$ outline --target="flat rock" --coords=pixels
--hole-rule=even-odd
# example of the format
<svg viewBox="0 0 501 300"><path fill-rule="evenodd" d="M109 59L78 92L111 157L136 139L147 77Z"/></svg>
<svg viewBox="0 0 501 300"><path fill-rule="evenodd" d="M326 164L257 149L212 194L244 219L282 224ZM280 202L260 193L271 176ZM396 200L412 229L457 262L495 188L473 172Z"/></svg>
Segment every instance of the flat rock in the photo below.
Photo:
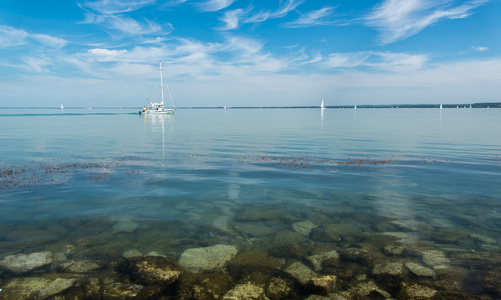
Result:
<svg viewBox="0 0 501 300"><path fill-rule="evenodd" d="M226 245L215 245L215 246L199 248L194 248L185 250L181 255L178 261L181 266L187 270L194 272L201 272L209 270L212 270L223 267L224 264L232 259L238 253L238 249L234 246Z"/></svg>
<svg viewBox="0 0 501 300"><path fill-rule="evenodd" d="M273 239L273 245L290 244L288 243L297 244L305 241L308 239L303 235L293 231L285 230L287 231L281 231L276 234Z"/></svg>
<svg viewBox="0 0 501 300"><path fill-rule="evenodd" d="M131 233L135 231L139 226L139 224L130 220L119 220L112 228L113 231L120 232Z"/></svg>
<svg viewBox="0 0 501 300"><path fill-rule="evenodd" d="M62 272L77 273L85 273L92 272L100 270L103 266L99 263L91 261L85 260L69 260L59 264L58 267Z"/></svg>
<svg viewBox="0 0 501 300"><path fill-rule="evenodd" d="M424 286L423 286L416 284L410 284L408 285L404 283L402 285L403 294L406 299L421 299L419 300L428 299L432 299L437 293L437 291L431 288Z"/></svg>
<svg viewBox="0 0 501 300"><path fill-rule="evenodd" d="M244 284L239 284L234 287L223 296L222 300L232 300L236 299L243 300L266 300L270 299L265 295L265 292L263 288L257 285L250 283L242 283Z"/></svg>
<svg viewBox="0 0 501 300"><path fill-rule="evenodd" d="M241 233L251 237L259 237L271 235L277 232L276 231L276 230L267 226L261 222L250 222L248 223L234 223L233 226L235 230Z"/></svg>
<svg viewBox="0 0 501 300"><path fill-rule="evenodd" d="M316 273L305 265L300 262L293 262L285 271L293 277L300 283L304 285L308 284L310 280L311 279L317 275Z"/></svg>
<svg viewBox="0 0 501 300"><path fill-rule="evenodd" d="M312 229L317 227L319 227L310 221L308 219L307 221L297 222L292 225L294 231L303 235L304 236L309 236L310 232L311 234Z"/></svg>
<svg viewBox="0 0 501 300"><path fill-rule="evenodd" d="M402 275L403 268L403 264L399 262L386 262L388 263L375 264L372 270L372 274L376 275L393 276L401 277Z"/></svg>
<svg viewBox="0 0 501 300"><path fill-rule="evenodd" d="M256 248L244 252L238 255L228 262L227 268L231 274L241 276L248 273L259 272L267 274L276 274L280 271L281 264L277 258L270 256L266 250L258 248Z"/></svg>
<svg viewBox="0 0 501 300"><path fill-rule="evenodd" d="M33 277L25 278L18 278L5 285L0 295L1 299L46 299L63 292L72 287L77 283L77 279L73 278Z"/></svg>
<svg viewBox="0 0 501 300"><path fill-rule="evenodd" d="M478 234L470 234L470 237L484 243L491 244L495 244L497 243L496 240L487 236Z"/></svg>
<svg viewBox="0 0 501 300"><path fill-rule="evenodd" d="M123 273L130 275L132 280L139 283L150 285L168 285L173 283L178 279L182 272L181 268L175 264L175 261L161 256L147 256L145 257L131 257L119 266L119 270Z"/></svg>
<svg viewBox="0 0 501 300"><path fill-rule="evenodd" d="M442 269L447 267L450 262L450 260L449 259L445 257L445 255L442 251L438 250L429 250L423 252L422 255L423 260L425 264L434 268L435 269Z"/></svg>
<svg viewBox="0 0 501 300"><path fill-rule="evenodd" d="M434 270L427 268L416 263L410 262L408 262L404 265L408 268L411 273L418 277L431 278L435 279L436 278L436 274Z"/></svg>
<svg viewBox="0 0 501 300"><path fill-rule="evenodd" d="M390 298L391 296L389 293L384 290L380 289L373 281L367 281L369 282L364 282L360 283L357 285L350 288L350 291L356 294L363 296L369 296L369 294L375 293L386 298Z"/></svg>
<svg viewBox="0 0 501 300"><path fill-rule="evenodd" d="M140 292L144 289L144 286L139 284L130 284L120 283L111 283L103 286L102 290L102 294L105 299L132 299L137 297Z"/></svg>
<svg viewBox="0 0 501 300"><path fill-rule="evenodd" d="M142 253L135 249L133 249L125 251L122 255L122 257L127 258L139 256L142 256Z"/></svg>
<svg viewBox="0 0 501 300"><path fill-rule="evenodd" d="M327 295L335 290L337 278L335 275L325 275L321 276L317 276L310 279L310 284L315 292L323 295Z"/></svg>
<svg viewBox="0 0 501 300"><path fill-rule="evenodd" d="M314 271L319 272L322 268L324 263L330 266L335 266L339 265L339 255L335 250L327 252L310 256L307 258L310 263L314 266Z"/></svg>
<svg viewBox="0 0 501 300"><path fill-rule="evenodd" d="M6 269L11 272L18 274L28 272L35 269L51 264L53 261L53 257L52 253L48 251L42 252L37 252L29 254L20 254L10 255L5 257L0 260L0 266Z"/></svg>

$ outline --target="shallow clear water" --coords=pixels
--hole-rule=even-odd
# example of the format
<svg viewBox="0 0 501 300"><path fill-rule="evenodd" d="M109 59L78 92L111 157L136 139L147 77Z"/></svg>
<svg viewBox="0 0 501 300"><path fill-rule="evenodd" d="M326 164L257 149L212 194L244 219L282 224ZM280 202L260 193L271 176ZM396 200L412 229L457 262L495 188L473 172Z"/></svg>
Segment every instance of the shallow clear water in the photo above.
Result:
<svg viewBox="0 0 501 300"><path fill-rule="evenodd" d="M145 254L152 251L175 258L185 249L222 243L250 247L273 248L278 232L291 232L293 223L308 220L320 228L333 231L339 236L338 252L378 238L370 237L387 232L406 232L418 237L428 248L439 249L451 257L474 252L483 259L490 256L500 258L501 225L501 111L494 109L334 109L278 109L178 110L174 116L138 116L134 110L54 110L2 109L0 115L0 255L46 249L56 251L65 244L85 244L87 254L111 260L118 259L125 250L135 249ZM131 221L131 231L116 225ZM485 290L480 283L476 283L478 295ZM403 257L416 255L407 251ZM84 253L74 257L87 258Z"/></svg>

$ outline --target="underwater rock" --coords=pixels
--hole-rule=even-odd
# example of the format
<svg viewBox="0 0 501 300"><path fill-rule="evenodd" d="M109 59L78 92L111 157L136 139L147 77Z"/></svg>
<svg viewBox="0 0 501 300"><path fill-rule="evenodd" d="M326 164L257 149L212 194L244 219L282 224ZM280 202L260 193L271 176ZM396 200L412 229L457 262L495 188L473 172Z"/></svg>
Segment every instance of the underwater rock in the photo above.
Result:
<svg viewBox="0 0 501 300"><path fill-rule="evenodd" d="M288 243L294 244L298 244L303 242L307 240L308 239L304 236L296 232L287 230L285 231L280 231L274 236L273 240L273 244L275 245L290 244Z"/></svg>
<svg viewBox="0 0 501 300"><path fill-rule="evenodd" d="M322 242L332 243L341 241L340 240L340 238L338 234L333 232L328 231L322 228L313 228L310 233L310 237L313 241Z"/></svg>
<svg viewBox="0 0 501 300"><path fill-rule="evenodd" d="M422 254L423 261L428 265L434 268L435 269L441 269L446 268L450 261L449 259L445 257L445 255L442 251L438 250L427 250L429 251L424 251Z"/></svg>
<svg viewBox="0 0 501 300"><path fill-rule="evenodd" d="M266 290L266 295L271 299L294 299L299 298L298 296L291 287L293 285L291 280L286 280L281 278L273 277L268 284Z"/></svg>
<svg viewBox="0 0 501 300"><path fill-rule="evenodd" d="M404 246L400 245L395 245L391 244L393 245L388 245L384 247L384 251L385 253L390 255L399 256L403 254L403 253L406 249Z"/></svg>
<svg viewBox="0 0 501 300"><path fill-rule="evenodd" d="M305 285L309 283L310 279L311 279L317 275L316 273L302 263L297 261L293 263L285 270L289 275L290 275L296 279L300 284Z"/></svg>
<svg viewBox="0 0 501 300"><path fill-rule="evenodd" d="M217 268L221 268L224 264L232 259L238 253L238 249L234 246L218 244L213 246L201 248L194 248L185 250L181 255L178 261L181 266L186 269L193 272L201 272L209 270L213 270Z"/></svg>
<svg viewBox="0 0 501 300"><path fill-rule="evenodd" d="M176 299L183 299L216 300L221 298L230 288L233 284L233 279L228 274L220 272L214 272L201 274L197 273L185 272L180 277L176 284L176 288L177 292Z"/></svg>
<svg viewBox="0 0 501 300"><path fill-rule="evenodd" d="M255 248L244 252L238 255L228 262L227 267L228 271L235 276L239 277L244 276L250 274L254 272L260 272L266 274L276 275L280 270L281 265L278 259L269 255L267 251L259 248Z"/></svg>
<svg viewBox="0 0 501 300"><path fill-rule="evenodd" d="M497 243L496 240L487 236L472 233L471 235L470 233L470 237L481 242L489 244L495 244Z"/></svg>
<svg viewBox="0 0 501 300"><path fill-rule="evenodd" d="M391 276L393 276L401 278L402 276L403 268L403 264L399 262L384 262L386 263L377 264L373 266L372 273L374 275L381 275L386 277Z"/></svg>
<svg viewBox="0 0 501 300"><path fill-rule="evenodd" d="M222 300L232 300L236 299L241 300L268 300L270 299L266 296L263 288L252 283L242 283L244 284L239 284L234 287L223 296Z"/></svg>
<svg viewBox="0 0 501 300"><path fill-rule="evenodd" d="M139 293L144 289L144 286L137 284L130 284L115 282L117 283L111 283L103 286L103 290L102 294L103 298L108 299L130 299L138 297Z"/></svg>
<svg viewBox="0 0 501 300"><path fill-rule="evenodd" d="M182 272L180 267L176 265L174 260L159 256L147 256L145 257L131 257L119 266L119 270L123 273L130 274L131 278L134 282L155 285L169 285L173 283L178 279Z"/></svg>
<svg viewBox="0 0 501 300"><path fill-rule="evenodd" d="M337 278L335 275L324 275L322 276L317 276L310 279L310 284L312 288L313 291L318 294L327 295L335 290Z"/></svg>
<svg viewBox="0 0 501 300"><path fill-rule="evenodd" d="M112 230L116 232L120 232L131 233L135 231L139 226L139 224L134 222L130 220L119 220L112 228Z"/></svg>
<svg viewBox="0 0 501 300"><path fill-rule="evenodd" d="M402 289L403 297L401 298L410 299L417 299L422 300L427 299L431 299L436 295L437 291L428 287L419 285L417 284L411 284L407 285L406 283L402 283Z"/></svg>
<svg viewBox="0 0 501 300"><path fill-rule="evenodd" d="M292 224L292 227L294 231L303 235L304 236L309 236L313 228L319 227L310 221L308 219L307 221L297 222Z"/></svg>
<svg viewBox="0 0 501 300"><path fill-rule="evenodd" d="M296 244L284 244L279 246L271 248L269 251L270 254L275 257L290 259L304 259L307 255L308 254L304 247L302 247Z"/></svg>
<svg viewBox="0 0 501 300"><path fill-rule="evenodd" d="M91 261L85 260L70 260L63 262L58 265L58 269L63 272L76 273L83 273L94 272L99 270L103 268L103 267L104 266L99 263Z"/></svg>
<svg viewBox="0 0 501 300"><path fill-rule="evenodd" d="M53 262L53 257L52 253L48 251L42 252L37 252L29 254L20 254L10 255L5 257L0 260L0 267L4 268L11 272L18 274L28 272L41 267L49 265Z"/></svg>
<svg viewBox="0 0 501 300"><path fill-rule="evenodd" d="M410 262L405 263L405 265L409 270L411 273L418 277L429 278L437 279L436 278L436 272L431 269L429 269L416 263Z"/></svg>
<svg viewBox="0 0 501 300"><path fill-rule="evenodd" d="M126 259L131 257L142 256L142 253L135 249L133 249L125 251L122 255L122 257L126 258Z"/></svg>
<svg viewBox="0 0 501 300"><path fill-rule="evenodd" d="M231 216L226 215L222 215L222 216L217 217L212 223L213 228L225 234L232 236L238 236L238 234L233 230L229 224L231 220Z"/></svg>
<svg viewBox="0 0 501 300"><path fill-rule="evenodd" d="M353 261L357 263L365 265L368 264L372 264L373 260L373 258L370 252L364 249L356 248L347 248L349 249L344 249L341 253L342 258L345 259Z"/></svg>
<svg viewBox="0 0 501 300"><path fill-rule="evenodd" d="M12 281L3 287L0 296L3 299L14 299L18 300L27 299L46 299L63 292L69 289L75 285L78 279L73 278L63 278L52 276L46 276L40 277L19 278Z"/></svg>
<svg viewBox="0 0 501 300"><path fill-rule="evenodd" d="M334 250L332 250L332 251L314 255L310 256L307 258L310 263L314 266L314 271L319 272L324 264L335 267L339 266L339 254Z"/></svg>
<svg viewBox="0 0 501 300"><path fill-rule="evenodd" d="M235 230L241 233L246 236L253 237L259 237L266 236L274 234L276 230L270 227L265 225L261 222L254 222L250 223L234 223L233 226Z"/></svg>
<svg viewBox="0 0 501 300"><path fill-rule="evenodd" d="M383 297L385 298L389 298L392 296L387 291L380 289L373 281L370 281L366 282L362 282L355 286L350 288L350 291L361 296L372 296L372 298L379 298Z"/></svg>

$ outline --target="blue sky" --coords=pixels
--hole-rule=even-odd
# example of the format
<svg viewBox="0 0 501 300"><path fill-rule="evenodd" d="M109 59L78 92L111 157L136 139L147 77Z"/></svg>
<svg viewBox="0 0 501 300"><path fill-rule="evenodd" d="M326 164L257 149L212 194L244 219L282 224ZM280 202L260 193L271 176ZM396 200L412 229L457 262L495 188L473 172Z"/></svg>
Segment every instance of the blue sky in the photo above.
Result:
<svg viewBox="0 0 501 300"><path fill-rule="evenodd" d="M158 62L163 61L165 79L178 106L266 106L319 105L322 98L329 105L431 103L461 103L501 101L501 0L384 0L372 1L350 0L253 0L49 0L43 1L21 0L2 0L0 4L0 106L142 106L147 98L154 99L160 96Z"/></svg>

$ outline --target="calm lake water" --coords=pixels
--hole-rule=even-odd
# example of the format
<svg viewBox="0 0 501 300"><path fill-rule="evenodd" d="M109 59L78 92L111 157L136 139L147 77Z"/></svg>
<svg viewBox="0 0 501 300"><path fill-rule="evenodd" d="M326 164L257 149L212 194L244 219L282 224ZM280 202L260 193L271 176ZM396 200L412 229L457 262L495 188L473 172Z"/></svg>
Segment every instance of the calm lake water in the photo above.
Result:
<svg viewBox="0 0 501 300"><path fill-rule="evenodd" d="M394 297L411 298L403 287L386 282L375 269L379 265L397 261L405 265L399 280L434 290L444 297L459 295L500 298L501 281L501 109L358 109L180 109L172 116L139 116L135 110L23 109L1 109L0 115L0 256L43 251L62 252L70 260L97 260L105 266L92 274L113 269L113 263L124 259L124 252L131 251L144 255L152 253L176 259L186 250L222 244L236 246L240 254L263 248L270 257L279 261L284 274L291 261L302 261L307 267L310 256L333 249L341 256L336 264L323 263L317 274L338 276L337 292L361 293L350 288L372 280ZM19 274L0 271L0 289L16 278L61 271L46 269ZM415 263L436 275L423 275L407 266L408 262ZM283 255L292 244L306 254ZM307 288L300 288L296 296L306 298L310 293ZM243 279L230 271L232 286ZM440 262L431 262L427 254L434 253ZM353 248L365 251L370 258L353 252ZM274 276L263 270L264 282Z"/></svg>

